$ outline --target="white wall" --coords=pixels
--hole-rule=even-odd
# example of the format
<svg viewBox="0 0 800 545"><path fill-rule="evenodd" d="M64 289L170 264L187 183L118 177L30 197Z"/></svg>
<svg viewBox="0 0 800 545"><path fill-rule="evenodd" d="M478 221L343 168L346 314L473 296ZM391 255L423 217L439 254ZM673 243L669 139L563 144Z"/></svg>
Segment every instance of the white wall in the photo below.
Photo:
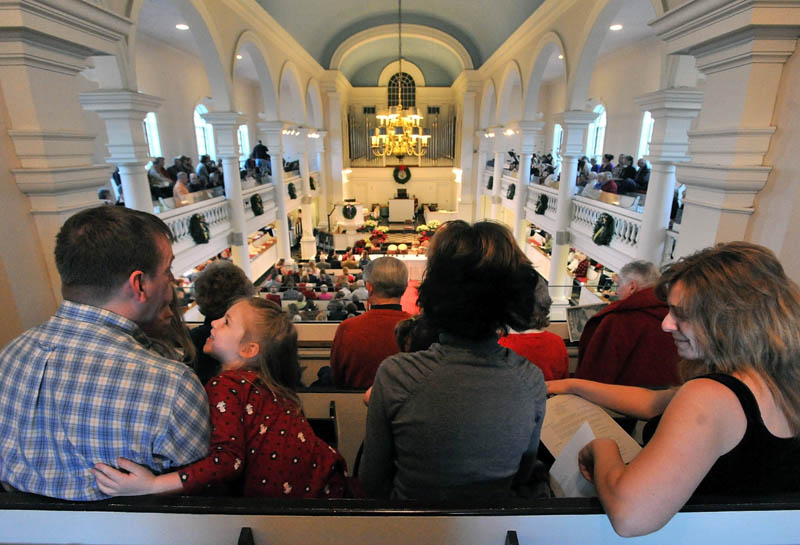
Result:
<svg viewBox="0 0 800 545"><path fill-rule="evenodd" d="M380 203L385 204L396 195L396 189L402 187L406 189L410 198L416 197L419 203L437 203L442 210L455 210L455 183L452 168L434 168L416 167L410 166L412 178L405 184L401 186L394 181L392 168L353 168L347 176L348 181L344 189L345 197L355 198L366 207L374 203Z"/></svg>

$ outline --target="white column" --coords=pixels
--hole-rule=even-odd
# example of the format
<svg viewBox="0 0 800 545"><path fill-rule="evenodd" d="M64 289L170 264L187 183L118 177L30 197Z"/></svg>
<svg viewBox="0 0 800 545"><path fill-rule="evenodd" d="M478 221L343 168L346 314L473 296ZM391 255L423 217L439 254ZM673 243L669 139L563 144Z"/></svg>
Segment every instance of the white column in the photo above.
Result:
<svg viewBox="0 0 800 545"><path fill-rule="evenodd" d="M562 147L561 149L562 161L556 219L556 233L552 234L554 239L551 260L550 276L548 280L551 287L551 296L553 300L562 303L567 301L571 292L571 278L567 272L567 260L570 247L570 236L569 229L572 213L572 197L574 193L578 159L584 152L583 144L585 132L588 126L597 116L595 112L575 111L566 111L556 115L555 122L560 123L563 129Z"/></svg>
<svg viewBox="0 0 800 545"><path fill-rule="evenodd" d="M61 297L61 286L53 255L56 234L67 218L81 210L98 205L97 189L108 184L112 169L108 164L93 164L95 135L86 129L83 112L76 98L83 87L76 76L87 66L89 56L113 55L134 25L127 19L111 15L108 11L90 2L57 2L29 0L24 2L5 2L0 12L0 77L6 104L5 112L7 132L14 150L7 165L21 195L15 193L14 209L3 212L3 225L8 236L15 236L15 243L25 247L25 262L6 267L7 280L13 288L37 281L45 292L33 294L27 289L14 290L26 294L26 300L17 302L17 312L26 327L39 320L41 314L31 307L40 306L49 314ZM4 206L12 206L12 202L4 201Z"/></svg>
<svg viewBox="0 0 800 545"><path fill-rule="evenodd" d="M305 260L313 258L316 252L316 244L313 232L312 209L312 198L309 178L310 172L308 160L309 134L308 129L302 129L299 137L301 140L301 148L299 156L299 172L301 179L302 196L301 197L301 218L303 233L301 239L301 258Z"/></svg>
<svg viewBox="0 0 800 545"><path fill-rule="evenodd" d="M328 159L330 167L328 181L329 179L329 196L335 204L343 201L343 174L342 176L344 151L343 147L344 137L344 132L342 124L342 95L339 91L333 90L327 91L328 107L328 117L327 130L332 137L328 144Z"/></svg>
<svg viewBox="0 0 800 545"><path fill-rule="evenodd" d="M327 227L327 215L329 211L329 186L330 180L329 175L329 170L325 155L325 138L328 132L319 130L316 132L321 135L317 143L317 161L319 165L319 193L320 197L319 202L319 227L323 226Z"/></svg>
<svg viewBox="0 0 800 545"><path fill-rule="evenodd" d="M120 175L126 207L153 213L154 209L145 167L150 158L143 128L143 121L148 112L157 110L162 102L160 98L128 90L100 90L80 94L80 102L84 109L96 112L104 121L106 126L109 155L107 161L118 166Z"/></svg>
<svg viewBox="0 0 800 545"><path fill-rule="evenodd" d="M502 140L499 136L499 131L495 131L496 136L495 141L493 176L493 185L491 193L491 212L490 219L497 221L502 198L501 194L504 152L503 150L498 151L497 147Z"/></svg>
<svg viewBox="0 0 800 545"><path fill-rule="evenodd" d="M284 172L283 167L282 131L284 127L283 122L275 121L258 123L258 128L263 136L262 140L266 141L270 151L273 189L273 193L276 203L277 210L276 217L276 234L278 249L278 258L291 259L291 251L287 220L286 191L283 179Z"/></svg>
<svg viewBox="0 0 800 545"><path fill-rule="evenodd" d="M249 247L247 239L246 224L239 168L238 163L239 154L237 131L241 116L235 112L211 112L202 115L205 120L213 126L217 158L222 158L225 190L229 205L232 231L229 236L229 241L233 263L242 269L252 281L251 274L249 252Z"/></svg>
<svg viewBox="0 0 800 545"><path fill-rule="evenodd" d="M526 225L525 216L525 205L528 198L528 187L530 184L530 172L532 160L532 156L535 150L536 141L540 137L544 124L543 122L535 121L519 121L521 145L520 154L521 154L520 169L518 173L518 178L517 189L515 199L519 199L516 204L516 214L515 237L523 249L527 241L527 230L523 227Z"/></svg>
<svg viewBox="0 0 800 545"><path fill-rule="evenodd" d="M480 203L472 203L476 192L472 183L479 184L481 177L481 167L479 162L477 174L473 170L473 165L476 158L474 152L480 136L476 136L475 128L477 124L476 107L476 92L467 89L463 94L460 104L461 130L459 150L459 167L461 171L461 183L456 185L457 192L453 208L461 214L461 204L465 211L474 210ZM477 219L476 215L473 219Z"/></svg>
<svg viewBox="0 0 800 545"><path fill-rule="evenodd" d="M676 250L676 258L717 243L745 239L756 196L766 183L771 168L763 164L775 128L772 121L784 63L795 51L797 37L800 33L800 1L770 2L747 0L726 3L713 0L695 0L679 7L650 23L657 35L666 41L666 54L694 55L698 70L705 74L704 99L696 124L689 133L689 152L692 161L679 164L676 171L677 180L687 186L680 236ZM697 21L705 21L701 29L697 25Z"/></svg>
<svg viewBox="0 0 800 545"><path fill-rule="evenodd" d="M474 221L484 219L483 214L482 205L483 201L482 196L488 180L485 174L486 170L486 164L490 151L490 139L486 136L488 132L482 131L476 131L476 138L479 143L478 164L475 179L475 186L474 190L475 198Z"/></svg>
<svg viewBox="0 0 800 545"><path fill-rule="evenodd" d="M675 164L688 160L688 131L701 106L703 93L695 89L664 89L638 97L635 100L643 112L650 111L654 122L649 154L646 158L652 166L637 248L637 257L660 265L662 260L676 182L675 175Z"/></svg>

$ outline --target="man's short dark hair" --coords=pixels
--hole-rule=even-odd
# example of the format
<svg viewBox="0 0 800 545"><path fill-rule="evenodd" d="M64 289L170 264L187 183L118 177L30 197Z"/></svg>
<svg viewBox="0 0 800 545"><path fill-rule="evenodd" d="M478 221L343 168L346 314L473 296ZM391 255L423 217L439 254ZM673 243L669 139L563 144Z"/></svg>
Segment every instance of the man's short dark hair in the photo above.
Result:
<svg viewBox="0 0 800 545"><path fill-rule="evenodd" d="M62 282L62 294L65 299L81 302L96 303L108 301L134 270L140 270L151 277L156 273L163 256L157 245L158 236L164 236L169 242L174 238L168 226L154 215L122 207L100 206L79 212L67 220L56 237L55 260Z"/></svg>
<svg viewBox="0 0 800 545"><path fill-rule="evenodd" d="M232 263L222 260L218 260L205 267L195 280L194 285L195 298L200 311L207 319L216 320L222 317L230 306L231 301L244 297L251 297L255 295L255 288L242 269Z"/></svg>

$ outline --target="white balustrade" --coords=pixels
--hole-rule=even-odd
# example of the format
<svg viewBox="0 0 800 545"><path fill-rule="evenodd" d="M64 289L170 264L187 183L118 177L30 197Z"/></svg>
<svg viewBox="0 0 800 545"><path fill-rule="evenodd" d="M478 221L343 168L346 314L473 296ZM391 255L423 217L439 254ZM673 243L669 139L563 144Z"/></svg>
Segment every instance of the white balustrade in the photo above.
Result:
<svg viewBox="0 0 800 545"><path fill-rule="evenodd" d="M191 217L195 214L202 214L212 234L221 228L229 228L230 220L230 213L229 204L225 197L221 196L215 198L202 201L167 211L158 215L163 220L171 230L175 238L174 245L179 245L191 239L190 230Z"/></svg>
<svg viewBox="0 0 800 545"><path fill-rule="evenodd" d="M552 234L556 228L556 218L558 203L558 190L544 185L531 184L527 186L528 188L528 198L526 204L526 218L539 227ZM547 205L544 214L537 214L536 210L541 195L547 198Z"/></svg>
<svg viewBox="0 0 800 545"><path fill-rule="evenodd" d="M614 220L614 232L609 247L627 255L633 260L635 255L634 251L637 244L642 221L641 214L622 208L576 195L573 199L572 219L570 226L571 230L592 238L595 226L602 213L608 213Z"/></svg>

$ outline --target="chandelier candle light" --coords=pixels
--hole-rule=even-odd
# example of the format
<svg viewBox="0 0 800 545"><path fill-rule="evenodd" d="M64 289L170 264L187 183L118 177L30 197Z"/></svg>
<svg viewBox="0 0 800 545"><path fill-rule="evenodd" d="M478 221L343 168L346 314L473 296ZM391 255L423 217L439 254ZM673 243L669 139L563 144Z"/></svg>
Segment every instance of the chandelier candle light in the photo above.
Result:
<svg viewBox="0 0 800 545"><path fill-rule="evenodd" d="M374 155L378 157L384 157L393 155L399 158L406 156L422 157L426 153L430 134L429 130L421 127L420 122L423 118L416 107L403 108L402 101L403 74L402 69L402 40L401 33L402 27L401 6L402 0L398 0L398 56L399 66L397 75L398 95L398 104L386 110L382 110L375 116L380 123L371 139L371 148Z"/></svg>

